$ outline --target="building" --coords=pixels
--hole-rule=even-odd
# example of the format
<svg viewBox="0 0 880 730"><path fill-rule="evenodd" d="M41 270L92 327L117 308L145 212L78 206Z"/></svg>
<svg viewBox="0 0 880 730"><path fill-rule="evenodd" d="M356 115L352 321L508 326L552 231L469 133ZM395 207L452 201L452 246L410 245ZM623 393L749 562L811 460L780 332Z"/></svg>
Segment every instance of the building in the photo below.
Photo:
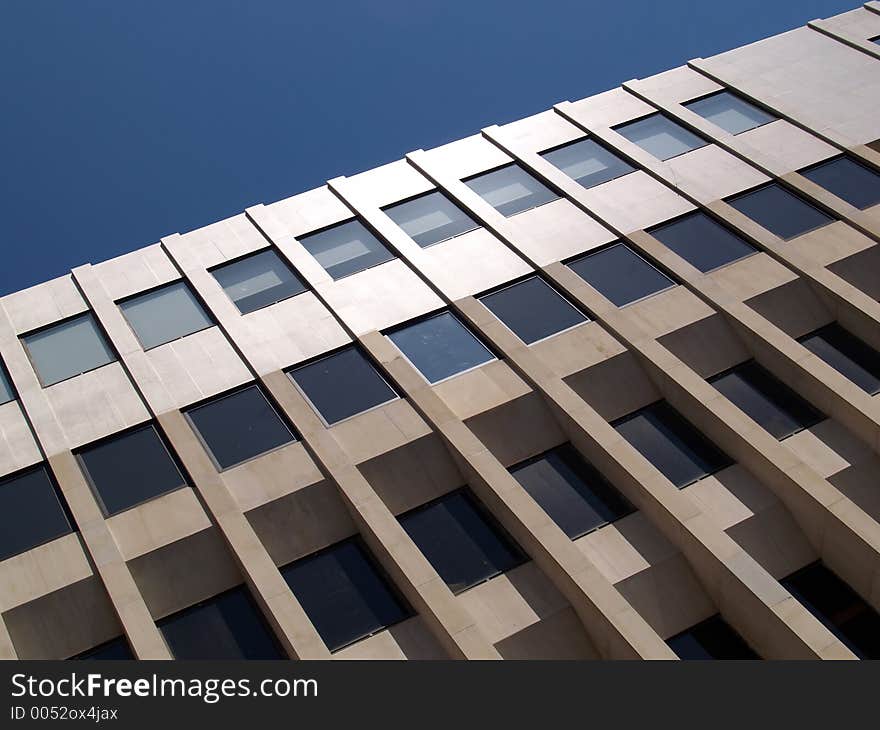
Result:
<svg viewBox="0 0 880 730"><path fill-rule="evenodd" d="M0 656L10 658L114 657L469 658L880 658L880 1L864 7L537 114L214 223L0 299L0 352L4 365L0 414Z"/></svg>

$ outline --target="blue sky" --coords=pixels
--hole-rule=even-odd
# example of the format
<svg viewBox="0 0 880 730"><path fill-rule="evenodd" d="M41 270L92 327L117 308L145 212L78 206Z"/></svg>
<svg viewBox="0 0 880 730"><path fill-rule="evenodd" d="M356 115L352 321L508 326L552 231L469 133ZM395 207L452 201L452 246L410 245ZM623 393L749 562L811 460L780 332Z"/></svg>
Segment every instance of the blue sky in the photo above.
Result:
<svg viewBox="0 0 880 730"><path fill-rule="evenodd" d="M699 57L705 57L858 6L856 0L627 1L623 2L483 0L433 2L386 0L305 3L295 0L68 0L5 0L0 6L0 80L4 101L0 122L2 247L5 265L0 270L0 295L52 278L82 263L99 261L240 212L249 205L277 200L322 184L325 180L377 166L418 148L428 148L547 108L558 101L581 98Z"/></svg>

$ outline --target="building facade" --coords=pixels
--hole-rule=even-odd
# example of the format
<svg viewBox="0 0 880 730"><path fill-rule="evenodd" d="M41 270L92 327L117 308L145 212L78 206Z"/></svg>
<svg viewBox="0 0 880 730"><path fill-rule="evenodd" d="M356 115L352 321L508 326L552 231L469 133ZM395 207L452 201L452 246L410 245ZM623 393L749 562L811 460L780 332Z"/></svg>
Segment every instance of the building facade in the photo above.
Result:
<svg viewBox="0 0 880 730"><path fill-rule="evenodd" d="M14 659L93 657L180 658L880 658L880 2L515 121L217 222L0 299L0 472L0 657Z"/></svg>

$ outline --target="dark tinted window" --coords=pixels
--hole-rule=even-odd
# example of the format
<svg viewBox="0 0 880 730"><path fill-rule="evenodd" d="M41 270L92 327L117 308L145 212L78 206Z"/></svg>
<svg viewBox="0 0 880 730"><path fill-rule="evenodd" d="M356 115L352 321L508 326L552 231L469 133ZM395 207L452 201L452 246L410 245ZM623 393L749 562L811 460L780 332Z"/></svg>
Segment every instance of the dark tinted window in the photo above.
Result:
<svg viewBox="0 0 880 730"><path fill-rule="evenodd" d="M610 485L592 465L585 461L570 444L566 444L511 468L511 473L566 534L573 539L635 511L632 506L615 488Z"/></svg>
<svg viewBox="0 0 880 730"><path fill-rule="evenodd" d="M436 191L384 209L386 214L416 242L423 248L479 227L474 221L440 192Z"/></svg>
<svg viewBox="0 0 880 730"><path fill-rule="evenodd" d="M258 386L252 386L201 405L186 412L189 418L221 468L227 468L294 440L293 434L268 401Z"/></svg>
<svg viewBox="0 0 880 730"><path fill-rule="evenodd" d="M774 116L728 91L722 91L712 95L684 104L688 108L700 116L732 134L737 134L757 127L775 120Z"/></svg>
<svg viewBox="0 0 880 730"><path fill-rule="evenodd" d="M587 189L591 187L627 174L636 169L593 140L583 139L556 149L545 152L540 155Z"/></svg>
<svg viewBox="0 0 880 730"><path fill-rule="evenodd" d="M355 346L350 346L331 355L291 371L290 375L317 411L329 425L394 399L397 395L393 388L382 378L372 365Z"/></svg>
<svg viewBox="0 0 880 730"><path fill-rule="evenodd" d="M221 660L280 659L284 656L258 608L246 589L242 586L174 614L157 623L174 657L183 660Z"/></svg>
<svg viewBox="0 0 880 730"><path fill-rule="evenodd" d="M213 322L186 283L180 281L123 301L118 305L144 348L149 349L207 328L213 326Z"/></svg>
<svg viewBox="0 0 880 730"><path fill-rule="evenodd" d="M306 291L306 287L299 278L274 250L268 249L214 269L211 272L215 278L243 315Z"/></svg>
<svg viewBox="0 0 880 730"><path fill-rule="evenodd" d="M88 650L80 654L70 657L71 660L133 660L135 658L127 642L123 636Z"/></svg>
<svg viewBox="0 0 880 730"><path fill-rule="evenodd" d="M42 385L46 387L56 383L115 361L116 358L91 314L87 313L22 337L23 342L36 372Z"/></svg>
<svg viewBox="0 0 880 730"><path fill-rule="evenodd" d="M731 460L687 421L665 401L660 401L627 416L613 424L617 431L622 435L649 461L675 485L682 488L731 464Z"/></svg>
<svg viewBox="0 0 880 730"><path fill-rule="evenodd" d="M5 368L0 362L0 405L15 399L15 392L12 386Z"/></svg>
<svg viewBox="0 0 880 730"><path fill-rule="evenodd" d="M494 356L458 319L447 311L388 333L388 336L429 382L434 383L492 360Z"/></svg>
<svg viewBox="0 0 880 730"><path fill-rule="evenodd" d="M618 243L568 263L569 267L595 289L619 307L676 285L673 281L623 243Z"/></svg>
<svg viewBox="0 0 880 730"><path fill-rule="evenodd" d="M822 420L824 416L796 393L778 380L756 362L750 361L710 379L714 387L777 439L781 439Z"/></svg>
<svg viewBox="0 0 880 730"><path fill-rule="evenodd" d="M533 277L479 298L485 305L527 345L572 327L586 321L586 317L570 303L539 277Z"/></svg>
<svg viewBox="0 0 880 730"><path fill-rule="evenodd" d="M150 424L79 451L80 460L107 515L111 515L185 485L185 480L153 425Z"/></svg>
<svg viewBox="0 0 880 730"><path fill-rule="evenodd" d="M317 233L305 236L299 239L301 243L334 280L339 279L393 259L394 255L358 220L353 220Z"/></svg>
<svg viewBox="0 0 880 730"><path fill-rule="evenodd" d="M666 160L695 149L705 146L708 142L660 113L656 113L645 118L616 127L614 130L649 153L661 160Z"/></svg>
<svg viewBox="0 0 880 730"><path fill-rule="evenodd" d="M517 165L513 164L497 170L465 180L465 184L503 215L510 216L556 199L558 195Z"/></svg>
<svg viewBox="0 0 880 730"><path fill-rule="evenodd" d="M823 162L800 171L802 175L854 206L863 209L880 203L880 175L874 170L846 156L842 156Z"/></svg>
<svg viewBox="0 0 880 730"><path fill-rule="evenodd" d="M862 389L871 394L880 393L880 354L840 326L834 323L799 338L800 343Z"/></svg>
<svg viewBox="0 0 880 730"><path fill-rule="evenodd" d="M798 196L775 183L771 183L755 190L735 196L727 200L730 205L782 239L789 239L825 225L834 219L805 201Z"/></svg>
<svg viewBox="0 0 880 730"><path fill-rule="evenodd" d="M716 615L667 640L668 644L681 660L727 660L759 659L760 658L746 643L720 616Z"/></svg>
<svg viewBox="0 0 880 730"><path fill-rule="evenodd" d="M669 223L650 230L651 234L699 270L706 272L754 253L756 249L746 241L702 212L696 211Z"/></svg>
<svg viewBox="0 0 880 730"><path fill-rule="evenodd" d="M0 480L0 561L69 533L74 530L63 505L62 499L45 467L41 466Z"/></svg>
<svg viewBox="0 0 880 730"><path fill-rule="evenodd" d="M454 593L459 593L521 564L526 558L519 548L482 510L466 490L459 490L401 516L399 520L406 531Z"/></svg>
<svg viewBox="0 0 880 730"><path fill-rule="evenodd" d="M782 585L858 657L865 659L880 659L880 615L845 583L821 563L815 563L781 580Z"/></svg>
<svg viewBox="0 0 880 730"><path fill-rule="evenodd" d="M349 539L317 553L298 560L282 569L283 576L329 649L335 651L407 618L412 612L391 587L359 540Z"/></svg>

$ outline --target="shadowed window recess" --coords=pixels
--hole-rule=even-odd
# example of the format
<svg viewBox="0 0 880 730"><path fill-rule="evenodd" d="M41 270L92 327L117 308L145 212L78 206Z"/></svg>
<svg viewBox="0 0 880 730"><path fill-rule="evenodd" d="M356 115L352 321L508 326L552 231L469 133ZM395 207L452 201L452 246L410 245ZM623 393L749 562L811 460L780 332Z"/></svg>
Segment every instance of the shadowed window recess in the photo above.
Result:
<svg viewBox="0 0 880 730"><path fill-rule="evenodd" d="M392 586L359 538L350 538L318 552L300 559L281 569L282 575L330 651L336 651L404 620L414 613Z"/></svg>
<svg viewBox="0 0 880 730"><path fill-rule="evenodd" d="M569 444L565 444L511 467L510 472L540 506L571 539L575 539L602 526L615 521L635 511L633 506L590 464Z"/></svg>
<svg viewBox="0 0 880 730"><path fill-rule="evenodd" d="M387 335L390 339L429 382L435 383L495 359L494 355L450 312L442 312L430 317L391 331Z"/></svg>
<svg viewBox="0 0 880 730"><path fill-rule="evenodd" d="M707 145L707 141L660 113L656 113L647 117L612 128L619 134L660 160L666 160Z"/></svg>
<svg viewBox="0 0 880 730"><path fill-rule="evenodd" d="M499 169L472 177L462 181L501 214L508 217L520 212L537 207L558 198L557 194L517 164L511 164Z"/></svg>
<svg viewBox="0 0 880 730"><path fill-rule="evenodd" d="M98 326L92 314L87 313L23 336L22 341L43 387L47 387L56 383L116 361L116 357Z"/></svg>
<svg viewBox="0 0 880 730"><path fill-rule="evenodd" d="M717 126L734 135L753 129L776 120L775 116L736 95L729 91L724 90L682 105Z"/></svg>
<svg viewBox="0 0 880 730"><path fill-rule="evenodd" d="M296 440L295 436L257 385L252 385L243 389L220 397L186 411L186 415L221 469L228 468Z"/></svg>
<svg viewBox="0 0 880 730"><path fill-rule="evenodd" d="M69 658L69 660L133 660L135 657L125 638L121 636L117 638Z"/></svg>
<svg viewBox="0 0 880 730"><path fill-rule="evenodd" d="M0 479L0 561L75 531L72 519L69 515L63 498L44 464L17 474Z"/></svg>
<svg viewBox="0 0 880 730"><path fill-rule="evenodd" d="M880 393L880 354L875 350L835 322L797 339L801 344L863 390L872 395Z"/></svg>
<svg viewBox="0 0 880 730"><path fill-rule="evenodd" d="M185 282L179 281L146 293L129 298L119 302L119 307L144 349L147 350L214 326L213 321Z"/></svg>
<svg viewBox="0 0 880 730"><path fill-rule="evenodd" d="M589 320L583 314L540 277L534 276L478 298L482 303L526 344L531 344L573 327Z"/></svg>
<svg viewBox="0 0 880 730"><path fill-rule="evenodd" d="M709 378L709 382L720 392L777 439L782 439L824 420L825 416L800 396L777 379L755 361L749 361L730 370Z"/></svg>
<svg viewBox="0 0 880 730"><path fill-rule="evenodd" d="M424 248L478 228L478 224L440 192L435 191L416 198L384 208L384 212L406 233L420 246Z"/></svg>
<svg viewBox="0 0 880 730"><path fill-rule="evenodd" d="M844 155L817 164L801 170L800 174L857 208L864 209L880 203L880 173L848 156Z"/></svg>
<svg viewBox="0 0 880 730"><path fill-rule="evenodd" d="M758 188L726 199L728 204L777 236L785 240L790 239L828 224L834 219L799 196L775 183L771 183Z"/></svg>
<svg viewBox="0 0 880 730"><path fill-rule="evenodd" d="M820 562L816 562L779 581L791 594L860 659L880 659L880 615L843 581Z"/></svg>
<svg viewBox="0 0 880 730"><path fill-rule="evenodd" d="M541 153L542 157L580 184L585 188L589 188L633 172L635 168L592 139L583 139L558 148Z"/></svg>
<svg viewBox="0 0 880 730"><path fill-rule="evenodd" d="M722 619L720 615L716 615L668 639L667 643L680 659L687 660L739 660L760 659L739 634Z"/></svg>
<svg viewBox="0 0 880 730"><path fill-rule="evenodd" d="M246 314L294 296L307 290L306 286L293 270L286 264L275 250L268 249L212 269L211 273L242 314Z"/></svg>
<svg viewBox="0 0 880 730"><path fill-rule="evenodd" d="M633 445L636 449L677 487L682 488L735 463L665 401L659 401L612 423L613 427Z"/></svg>
<svg viewBox="0 0 880 730"><path fill-rule="evenodd" d="M176 660L243 660L282 659L286 657L252 597L244 586L240 586L156 622Z"/></svg>
<svg viewBox="0 0 880 730"><path fill-rule="evenodd" d="M675 286L675 282L624 243L616 243L610 246L571 261L567 265L591 286L617 306L621 307Z"/></svg>
<svg viewBox="0 0 880 730"><path fill-rule="evenodd" d="M148 424L79 450L77 456L105 512L109 516L186 485L186 481L167 447L153 424Z"/></svg>
<svg viewBox="0 0 880 730"><path fill-rule="evenodd" d="M4 404L13 400L16 398L15 390L12 385L5 367L1 361L0 364L0 405Z"/></svg>
<svg viewBox="0 0 880 730"><path fill-rule="evenodd" d="M300 242L334 280L339 279L394 259L394 254L358 220L352 220L318 232L298 238Z"/></svg>
<svg viewBox="0 0 880 730"><path fill-rule="evenodd" d="M356 346L351 345L332 354L291 370L289 375L322 418L330 425L398 398L397 392L384 379Z"/></svg>
<svg viewBox="0 0 880 730"><path fill-rule="evenodd" d="M399 517L400 523L451 590L457 594L507 571L525 562L527 557L515 542L484 510L467 489L461 489L417 508Z"/></svg>
<svg viewBox="0 0 880 730"><path fill-rule="evenodd" d="M648 232L700 271L704 273L745 257L749 256L757 251L752 245L735 233L701 211L695 211L673 221L651 229Z"/></svg>

